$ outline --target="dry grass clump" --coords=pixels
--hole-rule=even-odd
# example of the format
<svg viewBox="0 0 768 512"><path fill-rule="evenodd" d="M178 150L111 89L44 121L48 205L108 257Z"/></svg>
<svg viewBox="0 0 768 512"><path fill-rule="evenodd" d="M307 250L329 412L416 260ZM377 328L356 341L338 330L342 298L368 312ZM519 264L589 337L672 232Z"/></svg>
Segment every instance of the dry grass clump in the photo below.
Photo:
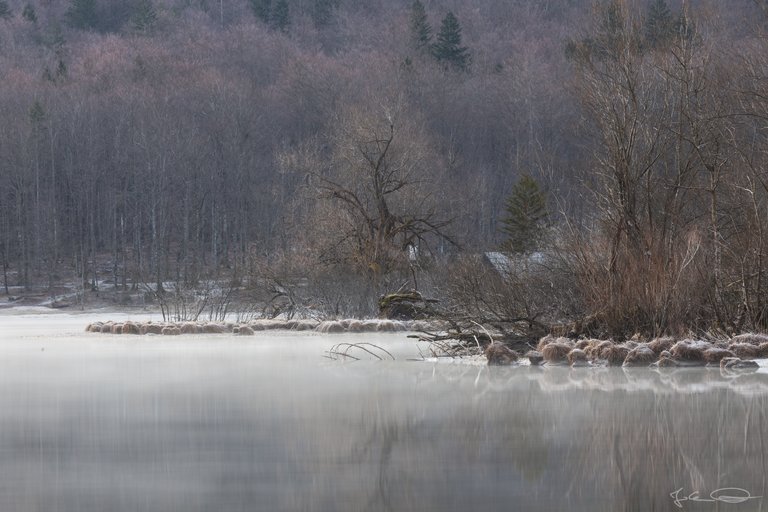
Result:
<svg viewBox="0 0 768 512"><path fill-rule="evenodd" d="M126 321L123 325L122 330L122 334L130 334L137 335L141 334L139 325L135 323L130 321Z"/></svg>
<svg viewBox="0 0 768 512"><path fill-rule="evenodd" d="M279 329L284 328L284 322L278 320L270 319L258 319L260 320L255 320L250 323L250 327L256 331L269 330Z"/></svg>
<svg viewBox="0 0 768 512"><path fill-rule="evenodd" d="M568 353L567 358L569 365L573 367L576 366L587 366L588 362L587 355L584 350L578 348L574 348Z"/></svg>
<svg viewBox="0 0 768 512"><path fill-rule="evenodd" d="M587 350L588 356L593 359L605 359L603 356L603 352L614 346L613 342L609 340L605 340L603 341L598 341L598 343L594 345Z"/></svg>
<svg viewBox="0 0 768 512"><path fill-rule="evenodd" d="M705 363L712 364L718 363L724 358L731 357L735 357L735 355L732 351L725 349L717 347L713 347L713 348L706 349L703 354Z"/></svg>
<svg viewBox="0 0 768 512"><path fill-rule="evenodd" d="M228 331L224 325L213 323L208 323L201 326L201 332L203 333L212 334L225 333Z"/></svg>
<svg viewBox="0 0 768 512"><path fill-rule="evenodd" d="M396 332L397 328L396 324L390 320L382 320L377 323L376 332Z"/></svg>
<svg viewBox="0 0 768 512"><path fill-rule="evenodd" d="M572 345L563 343L556 341L552 341L544 346L541 352L544 360L550 363L561 363L566 361L569 353L572 349Z"/></svg>
<svg viewBox="0 0 768 512"><path fill-rule="evenodd" d="M721 370L756 370L760 366L754 361L747 361L737 358L723 358L720 362L720 366Z"/></svg>
<svg viewBox="0 0 768 512"><path fill-rule="evenodd" d="M710 345L702 341L688 339L677 342L670 350L671 355L678 360L693 363L704 363L704 352L711 347Z"/></svg>
<svg viewBox="0 0 768 512"><path fill-rule="evenodd" d="M583 351L587 353L587 357L591 360L600 359L600 351L603 349L602 344L606 342L598 340L589 340L592 342Z"/></svg>
<svg viewBox="0 0 768 512"><path fill-rule="evenodd" d="M656 354L648 346L639 346L630 350L624 360L623 366L648 366L656 360Z"/></svg>
<svg viewBox="0 0 768 512"><path fill-rule="evenodd" d="M180 335L181 331L179 327L173 326L167 326L162 328L161 333L163 335Z"/></svg>
<svg viewBox="0 0 768 512"><path fill-rule="evenodd" d="M396 332L405 330L405 325L401 322L394 320L379 320L376 326L376 332Z"/></svg>
<svg viewBox="0 0 768 512"><path fill-rule="evenodd" d="M543 355L537 351L531 350L526 353L524 357L528 358L531 365L534 366L538 366L542 364L544 360Z"/></svg>
<svg viewBox="0 0 768 512"><path fill-rule="evenodd" d="M636 341L632 340L628 340L621 344L621 345L629 349L630 351L636 348L641 345Z"/></svg>
<svg viewBox="0 0 768 512"><path fill-rule="evenodd" d="M758 357L761 358L768 358L768 342L759 345L758 350Z"/></svg>
<svg viewBox="0 0 768 512"><path fill-rule="evenodd" d="M600 358L606 360L610 366L619 366L623 364L630 351L629 348L623 345L618 345L611 343L611 345L600 351Z"/></svg>
<svg viewBox="0 0 768 512"><path fill-rule="evenodd" d="M659 337L661 338L656 338L651 341L648 346L655 354L660 355L664 351L668 351L671 349L675 342L674 338L670 337Z"/></svg>
<svg viewBox="0 0 768 512"><path fill-rule="evenodd" d="M318 326L318 322L314 320L305 319L307 320L296 320L294 324L291 328L292 330L301 331L306 331L313 330Z"/></svg>
<svg viewBox="0 0 768 512"><path fill-rule="evenodd" d="M352 320L347 327L347 331L357 333L364 332L365 328L365 324L361 321L357 320Z"/></svg>
<svg viewBox="0 0 768 512"><path fill-rule="evenodd" d="M179 326L180 332L182 334L196 334L201 332L198 325L194 323L190 322L186 322Z"/></svg>
<svg viewBox="0 0 768 512"><path fill-rule="evenodd" d="M101 331L102 326L102 322L95 322L93 323L87 325L86 330L85 328L86 332L95 332L100 333Z"/></svg>
<svg viewBox="0 0 768 512"><path fill-rule="evenodd" d="M653 364L659 368L674 368L679 366L678 362L672 358L671 354L667 351L665 351L660 354L658 361Z"/></svg>
<svg viewBox="0 0 768 512"><path fill-rule="evenodd" d="M143 324L140 328L141 334L157 334L157 335L161 334L164 327L164 325L160 324L155 324L151 323Z"/></svg>
<svg viewBox="0 0 768 512"><path fill-rule="evenodd" d="M764 343L768 343L768 335L764 334L754 333L746 333L735 336L730 339L730 344L736 344L745 343L754 345L758 346Z"/></svg>
<svg viewBox="0 0 768 512"><path fill-rule="evenodd" d="M584 350L589 360L593 360L598 358L599 354L599 347L603 342L602 340L594 339L585 339L586 345L581 349Z"/></svg>
<svg viewBox="0 0 768 512"><path fill-rule="evenodd" d="M590 340L586 339L583 339L576 342L575 347L577 349L585 351L590 345Z"/></svg>
<svg viewBox="0 0 768 512"><path fill-rule="evenodd" d="M240 325L237 334L241 336L251 336L255 334L255 332L251 327L246 325L242 325L241 327Z"/></svg>
<svg viewBox="0 0 768 512"><path fill-rule="evenodd" d="M515 362L519 359L519 355L501 342L493 342L486 347L484 353L488 361L488 366L498 366L509 365Z"/></svg>
<svg viewBox="0 0 768 512"><path fill-rule="evenodd" d="M752 344L746 343L737 343L729 346L730 351L738 357L742 359L753 359L758 357L759 351L759 347Z"/></svg>
<svg viewBox="0 0 768 512"><path fill-rule="evenodd" d="M545 346L555 341L557 339L553 336L548 334L540 339L537 345L536 350L536 351L541 352L542 352Z"/></svg>
<svg viewBox="0 0 768 512"><path fill-rule="evenodd" d="M118 335L122 334L122 332L123 324L119 323L117 323L112 325L111 333L114 334Z"/></svg>
<svg viewBox="0 0 768 512"><path fill-rule="evenodd" d="M336 321L324 321L319 324L316 329L318 332L325 333L340 333L345 332L345 328L340 322Z"/></svg>

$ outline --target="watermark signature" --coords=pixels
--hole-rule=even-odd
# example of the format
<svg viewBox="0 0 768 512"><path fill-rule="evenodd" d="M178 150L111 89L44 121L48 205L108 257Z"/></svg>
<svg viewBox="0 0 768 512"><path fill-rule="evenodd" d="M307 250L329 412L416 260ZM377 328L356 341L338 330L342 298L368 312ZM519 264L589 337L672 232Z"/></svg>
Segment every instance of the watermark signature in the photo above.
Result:
<svg viewBox="0 0 768 512"><path fill-rule="evenodd" d="M680 488L670 494L675 506L682 510L684 502L718 502L732 504L738 504L746 502L750 500L763 498L760 496L751 496L750 492L744 489L735 487L728 487L714 490L706 497L700 496L700 491L695 491L689 494L682 493L684 488Z"/></svg>

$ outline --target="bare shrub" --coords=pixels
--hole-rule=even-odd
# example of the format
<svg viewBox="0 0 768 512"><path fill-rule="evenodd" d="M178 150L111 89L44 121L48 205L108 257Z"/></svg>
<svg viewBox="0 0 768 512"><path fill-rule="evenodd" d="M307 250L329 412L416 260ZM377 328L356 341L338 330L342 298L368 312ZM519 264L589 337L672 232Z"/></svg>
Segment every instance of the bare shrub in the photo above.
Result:
<svg viewBox="0 0 768 512"><path fill-rule="evenodd" d="M557 290L553 286L547 268L539 262L524 256L509 258L504 255L505 268L500 268L481 255L468 255L460 258L445 269L445 283L440 295L446 298L445 308L447 317L455 321L472 321L482 324L487 324L507 334L537 338L548 330L547 324L554 318L560 316Z"/></svg>

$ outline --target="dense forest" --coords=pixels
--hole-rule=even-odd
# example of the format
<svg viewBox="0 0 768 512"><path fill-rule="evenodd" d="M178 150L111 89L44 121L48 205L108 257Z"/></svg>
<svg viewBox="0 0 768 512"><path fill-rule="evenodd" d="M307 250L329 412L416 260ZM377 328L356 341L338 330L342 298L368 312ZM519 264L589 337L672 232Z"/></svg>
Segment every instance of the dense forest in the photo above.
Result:
<svg viewBox="0 0 768 512"><path fill-rule="evenodd" d="M537 325L567 318L616 335L698 328L733 330L768 327L768 266L766 248L768 181L768 5L762 0L601 0L365 0L8 0L0 2L0 249L4 288L54 287L73 281L93 290L106 278L119 290L153 285L155 293L170 281L191 286L209 277L272 286L295 301L334 313L372 314L379 294L407 286L452 298L452 305L477 318ZM492 271L475 255L502 249L515 256L508 272Z"/></svg>

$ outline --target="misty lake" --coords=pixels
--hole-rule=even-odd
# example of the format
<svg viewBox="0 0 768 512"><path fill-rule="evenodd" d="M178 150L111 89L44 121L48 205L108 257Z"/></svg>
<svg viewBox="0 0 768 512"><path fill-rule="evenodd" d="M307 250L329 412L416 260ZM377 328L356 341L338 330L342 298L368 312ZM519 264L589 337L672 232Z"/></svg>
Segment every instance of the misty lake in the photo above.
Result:
<svg viewBox="0 0 768 512"><path fill-rule="evenodd" d="M416 344L401 333L325 335L310 333L264 332L247 338L228 335L152 336L114 336L82 332L91 320L126 317L114 314L70 314L7 310L0 312L0 511L336 511L473 511L768 510L768 418L768 367L752 374L722 375L719 369L648 370L542 368L491 368L476 365L408 361L419 354ZM332 345L340 341L370 341L391 350L397 361L336 362L322 357Z"/></svg>

